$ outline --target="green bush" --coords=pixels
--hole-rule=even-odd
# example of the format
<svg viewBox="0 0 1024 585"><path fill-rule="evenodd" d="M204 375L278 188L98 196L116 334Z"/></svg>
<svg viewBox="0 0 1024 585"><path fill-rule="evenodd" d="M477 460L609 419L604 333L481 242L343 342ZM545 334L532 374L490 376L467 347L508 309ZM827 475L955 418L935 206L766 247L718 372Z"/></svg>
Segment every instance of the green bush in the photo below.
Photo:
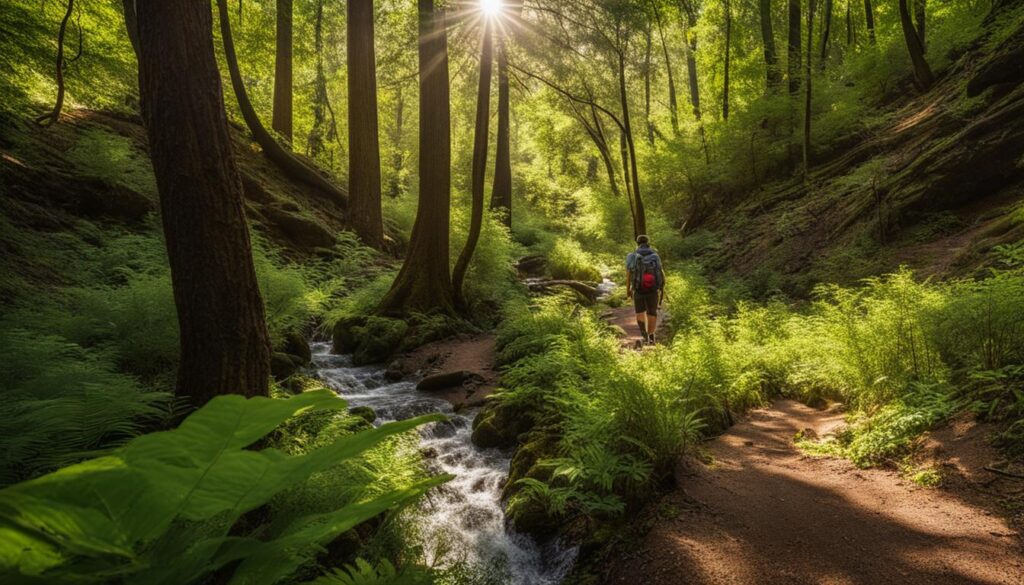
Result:
<svg viewBox="0 0 1024 585"><path fill-rule="evenodd" d="M598 260L583 249L579 242L571 239L562 238L555 241L554 245L548 255L548 268L552 277L556 279L565 279L597 282L601 282L601 272L598 267Z"/></svg>

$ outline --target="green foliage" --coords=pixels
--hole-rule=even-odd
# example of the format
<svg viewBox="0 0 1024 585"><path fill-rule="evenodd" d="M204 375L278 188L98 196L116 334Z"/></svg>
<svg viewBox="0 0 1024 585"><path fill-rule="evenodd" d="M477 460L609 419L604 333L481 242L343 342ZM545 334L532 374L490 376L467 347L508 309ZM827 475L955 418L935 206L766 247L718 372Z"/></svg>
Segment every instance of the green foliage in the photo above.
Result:
<svg viewBox="0 0 1024 585"><path fill-rule="evenodd" d="M193 583L235 561L231 583L275 583L293 573L331 539L367 519L416 498L448 477L432 478L409 488L350 503L339 509L297 518L271 540L228 534L240 517L264 504L276 494L361 453L387 439L440 417L421 417L343 437L308 453L290 456L270 447L259 451L246 449L287 419L305 411L344 409L345 403L328 391L313 391L287 399L244 398L236 395L218 397L190 416L177 429L138 437L109 455L70 466L54 473L0 490L0 515L4 536L0 550L0 573L7 577L52 582L104 582L115 578L128 583Z"/></svg>
<svg viewBox="0 0 1024 585"><path fill-rule="evenodd" d="M598 262L591 254L587 253L576 240L562 238L555 241L554 245L548 254L548 268L552 277L556 279L564 279L601 282L601 273Z"/></svg>
<svg viewBox="0 0 1024 585"><path fill-rule="evenodd" d="M338 569L311 582L307 585L432 585L435 581L431 573L417 568L408 569L400 572L389 562L385 560L376 568L361 558L356 561L355 565L348 565L343 569Z"/></svg>

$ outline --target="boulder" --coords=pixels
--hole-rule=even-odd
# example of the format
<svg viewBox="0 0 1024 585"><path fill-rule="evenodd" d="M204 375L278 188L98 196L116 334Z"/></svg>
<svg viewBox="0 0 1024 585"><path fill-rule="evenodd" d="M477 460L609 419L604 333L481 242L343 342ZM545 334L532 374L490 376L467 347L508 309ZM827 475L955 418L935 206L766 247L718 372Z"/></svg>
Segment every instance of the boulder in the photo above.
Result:
<svg viewBox="0 0 1024 585"><path fill-rule="evenodd" d="M304 365L300 357L281 352L273 352L271 356L271 373L276 380L282 381L290 377L300 369Z"/></svg>
<svg viewBox="0 0 1024 585"><path fill-rule="evenodd" d="M292 331L285 334L283 352L301 359L304 366L311 362L312 356L311 349L308 342L303 335L296 331Z"/></svg>
<svg viewBox="0 0 1024 585"><path fill-rule="evenodd" d="M332 343L332 351L337 354L347 354L355 352L358 346L358 339L355 332L355 328L365 325L367 321L367 317L348 317L337 322L333 330Z"/></svg>
<svg viewBox="0 0 1024 585"><path fill-rule="evenodd" d="M285 209L280 205L264 205L261 210L262 215L286 237L299 251L312 252L319 248L332 248L336 242L335 236L317 220Z"/></svg>
<svg viewBox="0 0 1024 585"><path fill-rule="evenodd" d="M545 505L541 502L534 498L519 494L509 500L506 510L506 516L515 531L530 535L539 540L543 540L557 533L562 523L562 519L549 513Z"/></svg>
<svg viewBox="0 0 1024 585"><path fill-rule="evenodd" d="M480 374L466 370L458 370L460 371L445 372L431 375L424 378L417 384L417 390L428 392L438 391L461 386L471 383L480 384L485 380Z"/></svg>
<svg viewBox="0 0 1024 585"><path fill-rule="evenodd" d="M392 382L396 382L402 380L406 375L404 364L401 360L393 360L388 366L384 373L385 379Z"/></svg>
<svg viewBox="0 0 1024 585"><path fill-rule="evenodd" d="M505 446L509 443L508 438L495 424L493 416L481 419L479 417L474 423L474 427L471 438L473 444L481 448L495 448Z"/></svg>
<svg viewBox="0 0 1024 585"><path fill-rule="evenodd" d="M358 366L384 362L394 354L399 348L408 331L409 327L405 321L383 317L375 316L367 319L366 325L352 328L352 333L356 337L358 345L353 356L353 363Z"/></svg>
<svg viewBox="0 0 1024 585"><path fill-rule="evenodd" d="M363 419L367 422L373 424L376 420L377 416L375 412L372 408L365 406L359 406L348 409L349 414Z"/></svg>

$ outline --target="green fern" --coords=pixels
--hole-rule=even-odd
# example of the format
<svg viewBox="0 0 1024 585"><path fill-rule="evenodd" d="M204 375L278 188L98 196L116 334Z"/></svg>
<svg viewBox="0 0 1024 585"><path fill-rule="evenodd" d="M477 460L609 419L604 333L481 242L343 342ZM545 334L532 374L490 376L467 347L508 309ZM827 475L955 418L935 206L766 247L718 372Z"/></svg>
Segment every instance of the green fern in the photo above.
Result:
<svg viewBox="0 0 1024 585"><path fill-rule="evenodd" d="M376 568L361 558L356 560L355 565L347 565L342 569L336 569L332 572L318 578L306 585L430 585L435 581L429 571L414 568L399 572L389 561L384 560Z"/></svg>
<svg viewBox="0 0 1024 585"><path fill-rule="evenodd" d="M262 541L252 537L227 535L239 517L267 503L271 497L316 473L362 453L387 438L441 418L433 414L350 435L305 455L289 456L275 449L247 450L288 418L304 411L344 409L346 403L329 391L314 391L286 399L246 398L236 395L218 397L186 419L177 429L138 437L109 455L71 466L45 476L0 490L0 576L6 582L88 583L115 580L141 584L189 584L230 563L238 562L230 583L268 585L279 582L312 557L328 541L365 520L417 498L449 477L440 476L326 513L312 514L296 519L274 540Z"/></svg>

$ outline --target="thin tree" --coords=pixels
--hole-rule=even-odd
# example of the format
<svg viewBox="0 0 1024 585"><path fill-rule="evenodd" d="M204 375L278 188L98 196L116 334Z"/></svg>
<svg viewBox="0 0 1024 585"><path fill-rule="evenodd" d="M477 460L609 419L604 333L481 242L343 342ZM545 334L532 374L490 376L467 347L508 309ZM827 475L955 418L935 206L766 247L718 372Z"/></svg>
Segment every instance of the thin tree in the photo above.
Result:
<svg viewBox="0 0 1024 585"><path fill-rule="evenodd" d="M666 71L669 95L670 118L674 137L679 135L679 131L677 92L675 84L673 67L663 27L659 3L655 0L652 5L656 22L658 29L660 42L666 66Z"/></svg>
<svg viewBox="0 0 1024 585"><path fill-rule="evenodd" d="M66 66L64 50L66 31L74 9L74 0L68 0L65 12L58 30L57 48L55 72L55 79L57 86L57 94L54 106L50 112L39 116L35 119L36 123L45 126L52 125L58 121L61 113L65 96L64 70ZM79 29L80 38L79 49L79 56L81 53L81 29Z"/></svg>
<svg viewBox="0 0 1024 585"><path fill-rule="evenodd" d="M782 77L782 73L779 68L772 22L771 4L771 0L759 0L760 24L764 57L766 68L766 87L770 90L777 87L781 83Z"/></svg>
<svg viewBox="0 0 1024 585"><path fill-rule="evenodd" d="M917 33L920 41L923 53L927 53L926 30L926 0L914 0L914 10Z"/></svg>
<svg viewBox="0 0 1024 585"><path fill-rule="evenodd" d="M805 66L805 97L803 127L803 168L805 181L809 175L809 171L811 128L812 82L813 38L813 24L817 0L808 0L807 19L807 58Z"/></svg>
<svg viewBox="0 0 1024 585"><path fill-rule="evenodd" d="M315 160L326 148L326 141L331 140L337 141L338 137L336 121L327 90L327 78L324 68L323 22L324 16L324 0L317 0L315 8L314 23L314 37L315 71L313 86L313 124L307 139L307 155ZM329 114L330 124L326 123Z"/></svg>
<svg viewBox="0 0 1024 585"><path fill-rule="evenodd" d="M868 33L870 43L873 45L877 44L874 22L873 8L871 0L864 0L866 26Z"/></svg>
<svg viewBox="0 0 1024 585"><path fill-rule="evenodd" d="M376 70L374 47L374 27L373 0L347 0L347 52L349 107L349 223L365 244L371 247L380 248L384 242L381 205L381 178L377 105Z"/></svg>
<svg viewBox="0 0 1024 585"><path fill-rule="evenodd" d="M433 0L418 0L419 40L418 46L420 90L419 177L420 189L417 215L411 234L409 249L404 263L391 288L378 307L378 312L395 314L411 311L436 311L453 314L453 292L449 267L449 249L451 166L450 99L445 11L435 8Z"/></svg>
<svg viewBox="0 0 1024 585"><path fill-rule="evenodd" d="M655 129L652 117L651 106L651 84L652 54L653 40L652 27L650 22L646 22L644 29L645 44L644 61L642 70L644 82L644 106L646 137L649 144L653 146L655 137Z"/></svg>
<svg viewBox="0 0 1024 585"><path fill-rule="evenodd" d="M483 223L485 179L488 151L490 111L490 100L493 60L492 24L490 16L485 15L483 24L484 30L482 41L474 136L471 184L471 210L470 225L467 241L460 254L454 267L452 279L456 305L464 310L467 306L464 290L465 278L479 239Z"/></svg>
<svg viewBox="0 0 1024 585"><path fill-rule="evenodd" d="M790 94L796 94L800 87L800 65L802 60L801 41L801 0L788 0L788 39L787 70L789 90Z"/></svg>
<svg viewBox="0 0 1024 585"><path fill-rule="evenodd" d="M624 153L624 163L628 159L628 166L626 170L627 184L630 188L634 210L634 236L646 233L646 220L638 173L638 167L635 144L632 130L626 79L625 50L626 40L620 36L621 40L618 52L618 71L619 95L622 118L622 140L627 148ZM620 26L617 35L626 35Z"/></svg>
<svg viewBox="0 0 1024 585"><path fill-rule="evenodd" d="M490 208L494 210L500 210L503 223L509 228L512 224L512 186L510 132L510 94L507 49L506 45L507 39L504 32L500 31L497 38L498 86L498 110L495 167Z"/></svg>
<svg viewBox="0 0 1024 585"><path fill-rule="evenodd" d="M913 76L915 87L922 92L927 91L935 80L929 65L924 55L924 48L915 29L906 0L899 0L898 4L902 31L911 60L913 68Z"/></svg>
<svg viewBox="0 0 1024 585"><path fill-rule="evenodd" d="M138 3L139 81L142 115L148 132L150 153L160 198L161 215L180 330L181 355L176 392L198 407L219 394L267 395L271 347L251 252L251 248L242 199L242 184L234 159L212 39L212 16L208 5L190 0L165 0Z"/></svg>
<svg viewBox="0 0 1024 585"><path fill-rule="evenodd" d="M729 0L724 0L725 24L725 44L724 67L723 94L722 112L723 120L728 120L729 114L730 62L731 36L732 22L731 9Z"/></svg>
<svg viewBox="0 0 1024 585"><path fill-rule="evenodd" d="M138 42L138 36L136 10L136 0L123 0L122 5L127 36L132 47L134 54L138 60L139 49Z"/></svg>
<svg viewBox="0 0 1024 585"><path fill-rule="evenodd" d="M272 123L272 128L283 137L290 145L292 138L293 98L292 94L293 80L292 66L293 54L293 0L276 0L276 44Z"/></svg>
<svg viewBox="0 0 1024 585"><path fill-rule="evenodd" d="M262 124L248 96L241 74L233 43L226 0L217 0L218 13L226 62L228 66L233 89L243 118L253 137L263 150L267 157L279 167L282 171L293 179L304 183L329 197L335 203L342 206L347 205L348 194L329 180L318 170L309 165L281 146Z"/></svg>
<svg viewBox="0 0 1024 585"><path fill-rule="evenodd" d="M824 0L822 20L823 18L821 40L821 46L819 67L824 70L828 55L831 37L831 27L833 12L833 0Z"/></svg>
<svg viewBox="0 0 1024 585"><path fill-rule="evenodd" d="M855 36L852 14L852 0L847 0L846 7L846 43L847 47L852 47L855 42Z"/></svg>

